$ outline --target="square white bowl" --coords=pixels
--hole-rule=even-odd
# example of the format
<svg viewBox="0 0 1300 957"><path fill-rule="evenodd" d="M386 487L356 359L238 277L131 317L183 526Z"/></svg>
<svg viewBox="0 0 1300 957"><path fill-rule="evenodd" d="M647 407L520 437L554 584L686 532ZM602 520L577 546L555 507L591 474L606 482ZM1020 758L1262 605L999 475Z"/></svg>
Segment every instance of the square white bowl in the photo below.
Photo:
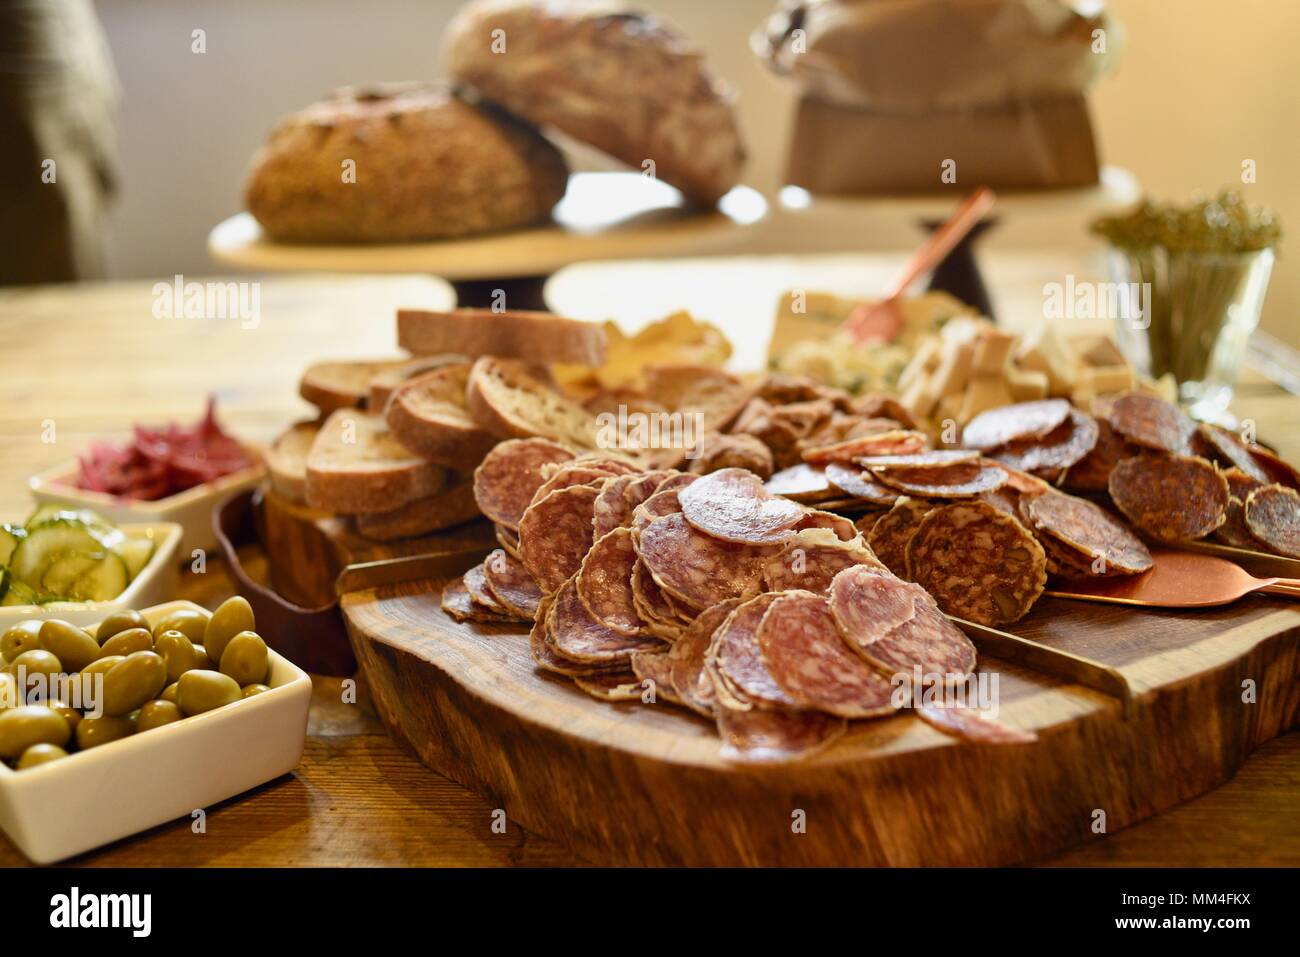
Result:
<svg viewBox="0 0 1300 957"><path fill-rule="evenodd" d="M99 622L115 611L126 608L142 608L170 601L177 592L179 580L179 562L178 553L183 531L177 522L159 522L150 523L125 523L118 525L119 531L132 536L143 535L152 539L156 545L150 559L118 597L100 602L58 602L36 605L0 606L0 632L20 621L35 618L59 618L80 626Z"/></svg>
<svg viewBox="0 0 1300 957"><path fill-rule="evenodd" d="M259 457L256 465L167 497L152 501L134 500L78 488L75 483L81 467L75 462L65 463L28 478L29 489L39 504L51 503L91 509L116 524L127 522L176 522L184 528L179 551L186 561L197 548L212 556L220 552L213 528L213 513L217 504L228 495L254 488L266 474L257 448L246 446L250 454Z"/></svg>
<svg viewBox="0 0 1300 957"><path fill-rule="evenodd" d="M61 860L166 822L191 815L295 769L304 748L312 686L308 674L274 651L269 651L268 692L20 772L0 763L0 827L27 857L39 865ZM152 624L174 611L200 607L189 601L175 601L140 610Z"/></svg>

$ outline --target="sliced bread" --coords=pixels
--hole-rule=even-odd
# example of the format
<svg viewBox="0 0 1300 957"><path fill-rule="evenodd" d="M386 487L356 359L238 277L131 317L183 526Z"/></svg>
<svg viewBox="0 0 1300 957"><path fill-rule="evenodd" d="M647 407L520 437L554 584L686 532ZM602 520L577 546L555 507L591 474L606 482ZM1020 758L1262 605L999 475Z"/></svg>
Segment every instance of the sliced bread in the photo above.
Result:
<svg viewBox="0 0 1300 957"><path fill-rule="evenodd" d="M479 425L467 410L466 394L471 365L464 363L444 367L420 375L396 388L385 408L385 418L391 433L407 448L433 463L465 471L471 471L497 442L497 437Z"/></svg>
<svg viewBox="0 0 1300 957"><path fill-rule="evenodd" d="M416 355L455 352L471 357L490 356L523 359L539 363L566 363L597 367L604 362L607 336L603 325L560 317L545 312L523 311L494 312L488 309L461 308L448 312L398 310L398 341L400 346Z"/></svg>
<svg viewBox="0 0 1300 957"><path fill-rule="evenodd" d="M308 506L344 515L387 512L434 494L447 486L451 473L413 454L391 435L383 418L352 409L342 409L331 414L322 426L309 451L306 464L306 498Z"/></svg>
<svg viewBox="0 0 1300 957"><path fill-rule="evenodd" d="M444 366L456 364L468 364L470 360L463 355L453 354L439 354L420 357L406 361L397 366L381 371L370 379L366 410L378 414L383 414L392 393L400 386L411 379Z"/></svg>
<svg viewBox="0 0 1300 957"><path fill-rule="evenodd" d="M271 486L278 495L287 500L300 505L306 503L306 477L307 457L321 426L320 422L312 420L296 423L278 437L267 451L266 460Z"/></svg>
<svg viewBox="0 0 1300 957"><path fill-rule="evenodd" d="M308 367L299 384L299 394L306 400L319 408L324 416L342 408L362 408L369 395L371 380L378 374L402 366L410 359L389 359L383 360L332 361L317 362Z"/></svg>
<svg viewBox="0 0 1300 957"><path fill-rule="evenodd" d="M474 498L472 478L467 476L457 478L454 484L440 492L393 510L356 516L355 520L358 533L373 540L385 542L427 534L467 522L480 514Z"/></svg>
<svg viewBox="0 0 1300 957"><path fill-rule="evenodd" d="M579 404L562 395L543 377L544 373L519 360L484 356L475 361L470 374L467 389L467 406L475 421L486 430L501 438L543 437L581 448L596 448L596 422L594 416Z"/></svg>

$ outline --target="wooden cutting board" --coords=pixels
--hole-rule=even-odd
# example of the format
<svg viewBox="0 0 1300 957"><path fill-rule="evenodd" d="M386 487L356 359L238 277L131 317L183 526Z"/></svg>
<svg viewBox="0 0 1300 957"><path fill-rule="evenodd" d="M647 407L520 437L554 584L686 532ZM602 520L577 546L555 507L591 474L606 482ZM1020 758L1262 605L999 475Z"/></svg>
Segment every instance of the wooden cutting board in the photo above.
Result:
<svg viewBox="0 0 1300 957"><path fill-rule="evenodd" d="M713 724L668 704L604 703L533 667L522 626L457 624L440 611L440 580L383 587L344 596L342 605L355 653L388 731L430 766L483 795L509 819L566 844L592 863L668 865L1003 865L1032 860L1122 828L1228 780L1254 747L1295 726L1300 718L1300 605L1253 596L1225 609L1171 612L1046 599L1013 632L1113 666L1126 677L1136 695L1134 714L1126 720L1117 699L982 655L979 671L998 674L1002 719L1040 734L1033 746L977 747L941 735L910 715L850 725L849 735L807 762L765 768L721 762ZM1242 700L1253 685L1254 703Z"/></svg>

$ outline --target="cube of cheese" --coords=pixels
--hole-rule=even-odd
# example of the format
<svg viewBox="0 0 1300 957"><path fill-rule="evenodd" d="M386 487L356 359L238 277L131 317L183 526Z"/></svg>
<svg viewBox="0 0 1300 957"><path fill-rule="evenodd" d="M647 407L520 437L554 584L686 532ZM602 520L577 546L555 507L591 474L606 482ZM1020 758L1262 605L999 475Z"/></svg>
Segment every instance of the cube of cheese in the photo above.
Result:
<svg viewBox="0 0 1300 957"><path fill-rule="evenodd" d="M1006 380L1002 375L973 377L968 384L958 418L959 422L966 423L978 413L1012 403L1012 396Z"/></svg>
<svg viewBox="0 0 1300 957"><path fill-rule="evenodd" d="M1047 374L1043 372L1023 369L1012 366L1007 369L1005 374L1009 390L1015 403L1047 398L1049 390L1049 382Z"/></svg>
<svg viewBox="0 0 1300 957"><path fill-rule="evenodd" d="M1080 351L1080 357L1086 365L1096 367L1103 367L1119 365L1128 365L1126 360L1116 343L1111 338L1103 336L1085 344Z"/></svg>
<svg viewBox="0 0 1300 957"><path fill-rule="evenodd" d="M1136 386L1136 378L1132 369L1126 365L1111 365L1099 367L1084 367L1080 370L1079 384L1091 390L1093 394L1098 395L1126 391Z"/></svg>
<svg viewBox="0 0 1300 957"><path fill-rule="evenodd" d="M972 363L972 375L993 375L1002 373L1010 358L1016 337L1011 333L999 330L988 330L976 340Z"/></svg>
<svg viewBox="0 0 1300 957"><path fill-rule="evenodd" d="M913 416L922 419L928 419L939 397L931 391L932 380L926 376L918 376L900 396L900 402Z"/></svg>
<svg viewBox="0 0 1300 957"><path fill-rule="evenodd" d="M1027 370L1045 373L1048 378L1050 395L1068 395L1073 387L1077 374L1077 358L1061 336L1055 324L1050 321L1044 321L1022 338L1014 357L1017 365Z"/></svg>
<svg viewBox="0 0 1300 957"><path fill-rule="evenodd" d="M943 343L941 359L931 378L933 384L931 390L937 400L948 395L959 394L964 390L971 373L975 346L971 340L948 339Z"/></svg>
<svg viewBox="0 0 1300 957"><path fill-rule="evenodd" d="M914 354L899 376L897 387L900 392L905 392L918 377L923 377L937 366L940 359L941 341L938 337L930 336L925 339L918 345Z"/></svg>

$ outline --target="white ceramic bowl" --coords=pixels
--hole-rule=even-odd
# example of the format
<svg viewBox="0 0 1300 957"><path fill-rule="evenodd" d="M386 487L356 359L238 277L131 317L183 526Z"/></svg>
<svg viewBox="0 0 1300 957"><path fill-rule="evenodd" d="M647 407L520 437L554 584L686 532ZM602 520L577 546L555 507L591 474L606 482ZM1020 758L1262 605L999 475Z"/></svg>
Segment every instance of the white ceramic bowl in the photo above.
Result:
<svg viewBox="0 0 1300 957"><path fill-rule="evenodd" d="M0 827L27 857L39 864L60 860L163 823L192 814L295 769L304 747L311 690L309 675L275 652L270 650L269 692L20 772L0 763ZM152 624L173 611L200 607L188 601L175 601L141 610Z"/></svg>
<svg viewBox="0 0 1300 957"><path fill-rule="evenodd" d="M121 531L132 536L144 535L154 540L155 546L150 559L120 595L111 600L99 602L57 602L40 605L21 605L0 607L0 632L20 621L35 618L59 618L80 626L99 622L114 611L125 608L141 608L167 601L176 594L179 580L179 564L178 551L182 537L182 526L173 522L156 522L147 524L124 523L117 526Z"/></svg>
<svg viewBox="0 0 1300 957"><path fill-rule="evenodd" d="M175 522L183 527L179 553L188 561L194 549L201 549L210 556L219 553L219 546L213 530L213 512L217 504L228 495L255 487L265 475L265 468L259 461L257 465L156 501L137 501L77 488L75 482L80 470L77 463L66 463L28 478L29 488L39 504L51 503L91 509L116 524L128 522ZM249 447L250 453L258 453L255 448Z"/></svg>

